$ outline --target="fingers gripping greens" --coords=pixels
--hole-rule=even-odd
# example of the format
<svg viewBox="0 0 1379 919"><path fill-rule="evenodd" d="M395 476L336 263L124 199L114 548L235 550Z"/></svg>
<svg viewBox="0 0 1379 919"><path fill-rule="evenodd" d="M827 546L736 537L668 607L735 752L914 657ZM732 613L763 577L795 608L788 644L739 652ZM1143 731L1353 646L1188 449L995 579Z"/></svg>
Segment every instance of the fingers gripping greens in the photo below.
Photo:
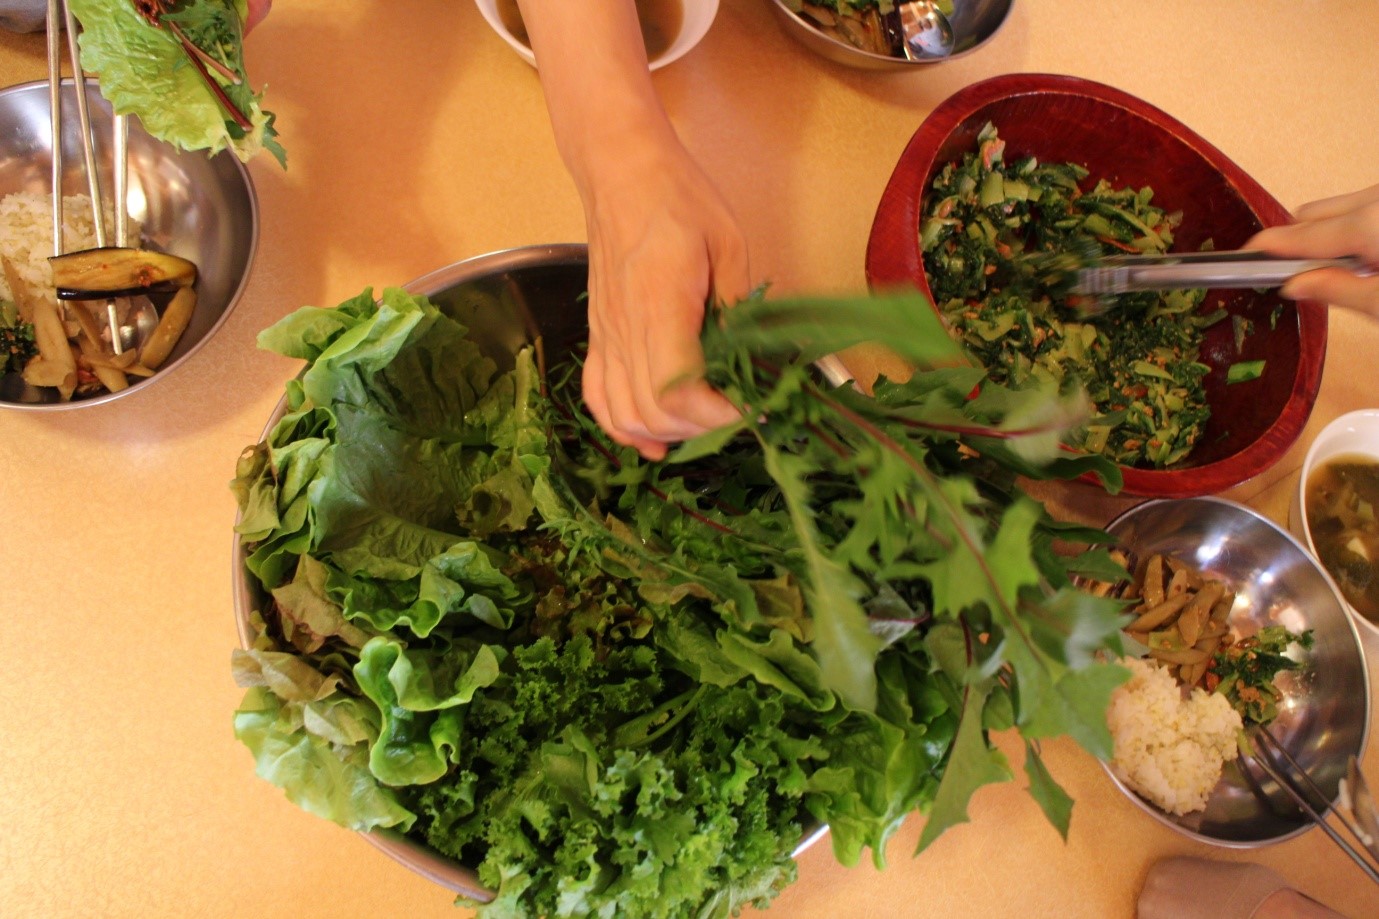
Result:
<svg viewBox="0 0 1379 919"><path fill-rule="evenodd" d="M503 373L467 338L463 324L424 301L390 289L377 304L368 292L334 309L300 309L263 334L263 345L309 362L268 440L243 454L236 483L248 569L262 590L255 646L234 656L237 677L249 690L235 725L265 775L303 807L357 829L389 825L473 866L496 895L485 915L728 915L747 902L763 903L794 877L790 853L808 821L828 822L837 856L850 865L870 846L879 863L887 839L911 810L929 814L922 845L965 817L973 789L1011 774L986 732L1013 726L1025 737L1030 791L1063 832L1071 804L1038 759L1038 739L1064 733L1109 756L1105 703L1124 671L1092 662L1096 649L1116 643L1119 604L1076 592L1069 573L1104 570L1104 555L1055 556L1051 540L1095 535L1059 525L1014 488L1014 475L1116 474L1102 458L1058 456L1059 435L1081 407L1049 389L1003 390L967 367L927 306L915 298L850 302L749 300L724 313L703 336L710 378L754 419L683 445L667 463L650 464L608 442L580 406L573 373L539 374L528 349ZM907 328L901 347L912 361L955 366L877 385L875 399L815 379L811 356Z"/></svg>

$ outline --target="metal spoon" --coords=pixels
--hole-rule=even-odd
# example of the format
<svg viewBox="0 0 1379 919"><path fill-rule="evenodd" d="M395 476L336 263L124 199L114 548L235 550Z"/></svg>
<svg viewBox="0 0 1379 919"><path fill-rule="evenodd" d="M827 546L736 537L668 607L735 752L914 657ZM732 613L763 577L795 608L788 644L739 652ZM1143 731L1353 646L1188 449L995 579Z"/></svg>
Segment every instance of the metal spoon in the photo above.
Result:
<svg viewBox="0 0 1379 919"><path fill-rule="evenodd" d="M940 59L951 55L955 45L953 28L948 18L938 7L935 0L910 0L898 4L897 9L903 37L902 48L906 58L913 61Z"/></svg>

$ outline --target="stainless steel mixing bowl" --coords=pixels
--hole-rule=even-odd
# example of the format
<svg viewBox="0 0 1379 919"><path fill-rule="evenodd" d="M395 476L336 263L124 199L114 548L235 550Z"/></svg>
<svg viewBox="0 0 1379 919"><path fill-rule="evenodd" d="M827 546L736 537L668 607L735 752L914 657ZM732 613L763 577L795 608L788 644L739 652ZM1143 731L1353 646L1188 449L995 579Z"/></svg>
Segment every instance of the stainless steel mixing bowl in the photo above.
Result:
<svg viewBox="0 0 1379 919"><path fill-rule="evenodd" d="M1283 693L1279 716L1269 729L1298 763L1305 768L1330 801L1335 802L1349 755L1363 757L1370 721L1370 686L1360 638L1329 577L1296 539L1273 522L1246 507L1217 497L1151 500L1129 509L1106 528L1137 558L1157 553L1173 556L1228 584L1238 594L1230 625L1245 636L1267 625L1280 624L1297 633L1311 629L1315 642L1302 654L1302 669L1281 674L1276 683ZM1112 775L1118 786L1147 813L1163 823L1199 841L1236 848L1263 846L1294 837L1313 826L1280 788L1243 757L1227 765L1204 810L1181 816L1169 815L1144 800Z"/></svg>
<svg viewBox="0 0 1379 919"><path fill-rule="evenodd" d="M166 362L151 378L131 378L129 389L61 402L55 389L25 387L17 374L7 374L0 383L0 407L44 411L95 406L147 389L189 359L222 325L244 289L258 241L258 208L252 183L246 168L228 151L209 157L203 152L180 150L153 138L131 117L129 121L129 180L127 200L130 216L141 223L145 246L187 258L198 266L197 305L191 322ZM19 192L47 194L51 191L51 141L49 87L45 80L0 89L0 197ZM74 82L67 79L62 86L64 195L87 194ZM90 81L85 89L95 138L103 146L98 152L103 192L107 199L114 186L110 151L111 109Z"/></svg>
<svg viewBox="0 0 1379 919"><path fill-rule="evenodd" d="M914 60L869 52L823 32L794 12L786 0L769 0L782 30L813 52L833 62L862 69L889 71L928 67L961 57L976 50L993 38L1007 20L1014 0L954 0L953 15L948 17L952 27L954 40L954 52L946 57L924 58Z"/></svg>
<svg viewBox="0 0 1379 919"><path fill-rule="evenodd" d="M443 312L464 317L470 336L501 369L510 368L520 347L541 337L546 358L556 365L587 339L588 329L583 295L587 289L587 248L580 243L524 247L496 252L455 263L425 275L404 286L410 293L426 295ZM491 897L472 869L392 830L375 830L362 835L379 850L415 872L452 891L483 901ZM238 537L234 538L232 578L237 628L241 645L248 648L254 640L250 617L258 602L245 565L244 549ZM793 853L797 856L828 833L825 825L810 826ZM288 408L281 399L259 438L266 439Z"/></svg>

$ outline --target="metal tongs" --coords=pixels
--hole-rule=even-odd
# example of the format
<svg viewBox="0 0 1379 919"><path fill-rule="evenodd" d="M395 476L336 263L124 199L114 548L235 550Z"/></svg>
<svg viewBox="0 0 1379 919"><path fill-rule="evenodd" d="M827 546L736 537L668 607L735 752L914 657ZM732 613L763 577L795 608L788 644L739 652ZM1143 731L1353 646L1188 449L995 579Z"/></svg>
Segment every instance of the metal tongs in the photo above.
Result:
<svg viewBox="0 0 1379 919"><path fill-rule="evenodd" d="M1109 256L1090 266L1079 268L1075 273L1071 293L1095 297L1142 291L1206 288L1265 288L1279 286L1298 274L1323 268L1337 267L1361 274L1368 273L1365 263L1357 257L1322 259L1281 258L1257 251L1236 250L1154 255Z"/></svg>
<svg viewBox="0 0 1379 919"><path fill-rule="evenodd" d="M1250 737L1255 751L1247 758L1253 762L1341 849L1358 865L1373 882L1379 883L1379 829L1379 824L1367 788L1353 756L1349 761L1346 778L1341 781L1339 799L1334 805L1301 766L1267 728L1260 726L1251 730ZM1342 826L1360 845L1359 850L1326 820L1328 811L1333 812Z"/></svg>
<svg viewBox="0 0 1379 919"><path fill-rule="evenodd" d="M104 216L105 211L86 90L86 80L80 61L76 20L64 0L47 0L47 50L52 139L51 172L54 256L65 255L63 223L63 182L61 64L61 33L65 28L74 81L74 94L78 111L84 165L93 212L94 233L98 248L107 246ZM114 162L114 246L128 246L128 220L126 207L128 175L128 128L126 116L117 114L112 119L112 154ZM114 354L122 354L127 344L118 320L115 299L106 301L106 315Z"/></svg>

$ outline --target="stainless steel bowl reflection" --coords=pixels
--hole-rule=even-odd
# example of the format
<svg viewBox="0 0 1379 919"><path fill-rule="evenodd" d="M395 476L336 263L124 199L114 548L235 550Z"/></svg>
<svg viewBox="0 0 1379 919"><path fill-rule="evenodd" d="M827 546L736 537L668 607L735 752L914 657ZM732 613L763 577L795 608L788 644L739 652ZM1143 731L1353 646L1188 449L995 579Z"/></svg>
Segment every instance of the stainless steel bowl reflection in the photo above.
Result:
<svg viewBox="0 0 1379 919"><path fill-rule="evenodd" d="M131 216L142 224L145 245L189 259L198 265L197 306L189 327L161 369L150 378L131 378L129 389L61 403L55 391L24 386L17 374L6 375L0 388L0 407L44 411L96 406L152 386L197 352L223 323L244 289L258 239L258 209L252 182L245 167L228 151L209 157L202 151L182 151L148 136L135 117L129 120L129 179L127 203ZM0 89L0 197L18 192L48 194L51 190L51 142L49 88L45 80ZM62 136L64 194L85 194L87 189L76 110L76 85L69 79L62 84L64 122ZM109 141L111 134L111 109L90 81L86 93L95 139L104 145L98 155L103 190L107 196L113 187Z"/></svg>
<svg viewBox="0 0 1379 919"><path fill-rule="evenodd" d="M470 336L501 369L510 368L518 348L541 337L545 357L553 366L568 358L588 337L584 295L587 289L587 247L581 244L556 244L499 251L458 262L424 275L405 285L407 291L427 296L441 311L464 319ZM453 892L484 902L492 897L471 868L397 832L384 829L363 833L366 840L397 862ZM248 648L254 639L249 617L260 601L246 571L244 548L236 536L232 556L232 578L237 630L241 645ZM810 826L793 852L796 857L828 833L827 825ZM265 440L287 409L285 397L279 402L259 437Z"/></svg>
<svg viewBox="0 0 1379 919"><path fill-rule="evenodd" d="M996 35L1008 18L1014 0L953 0L954 12L949 18L954 34L954 51L949 56L914 60L869 52L821 31L794 12L787 0L769 0L782 30L813 52L835 63L867 70L905 70L917 67L928 67L961 57L978 49Z"/></svg>
<svg viewBox="0 0 1379 919"><path fill-rule="evenodd" d="M1280 675L1277 684L1285 696L1271 731L1334 803L1348 756L1363 757L1369 729L1370 697L1368 674L1359 637L1329 576L1293 536L1251 509L1220 498L1201 498L1152 500L1133 507L1106 528L1136 557L1160 552L1184 560L1211 577L1225 581L1238 593L1230 623L1246 636L1269 624L1281 624L1294 632L1312 629L1315 644L1304 653L1302 669ZM1173 817L1148 803L1112 775L1121 790L1155 819L1197 840L1226 847L1245 848L1276 843L1298 835L1313 825L1291 802L1284 791L1243 758L1228 764L1204 811Z"/></svg>

